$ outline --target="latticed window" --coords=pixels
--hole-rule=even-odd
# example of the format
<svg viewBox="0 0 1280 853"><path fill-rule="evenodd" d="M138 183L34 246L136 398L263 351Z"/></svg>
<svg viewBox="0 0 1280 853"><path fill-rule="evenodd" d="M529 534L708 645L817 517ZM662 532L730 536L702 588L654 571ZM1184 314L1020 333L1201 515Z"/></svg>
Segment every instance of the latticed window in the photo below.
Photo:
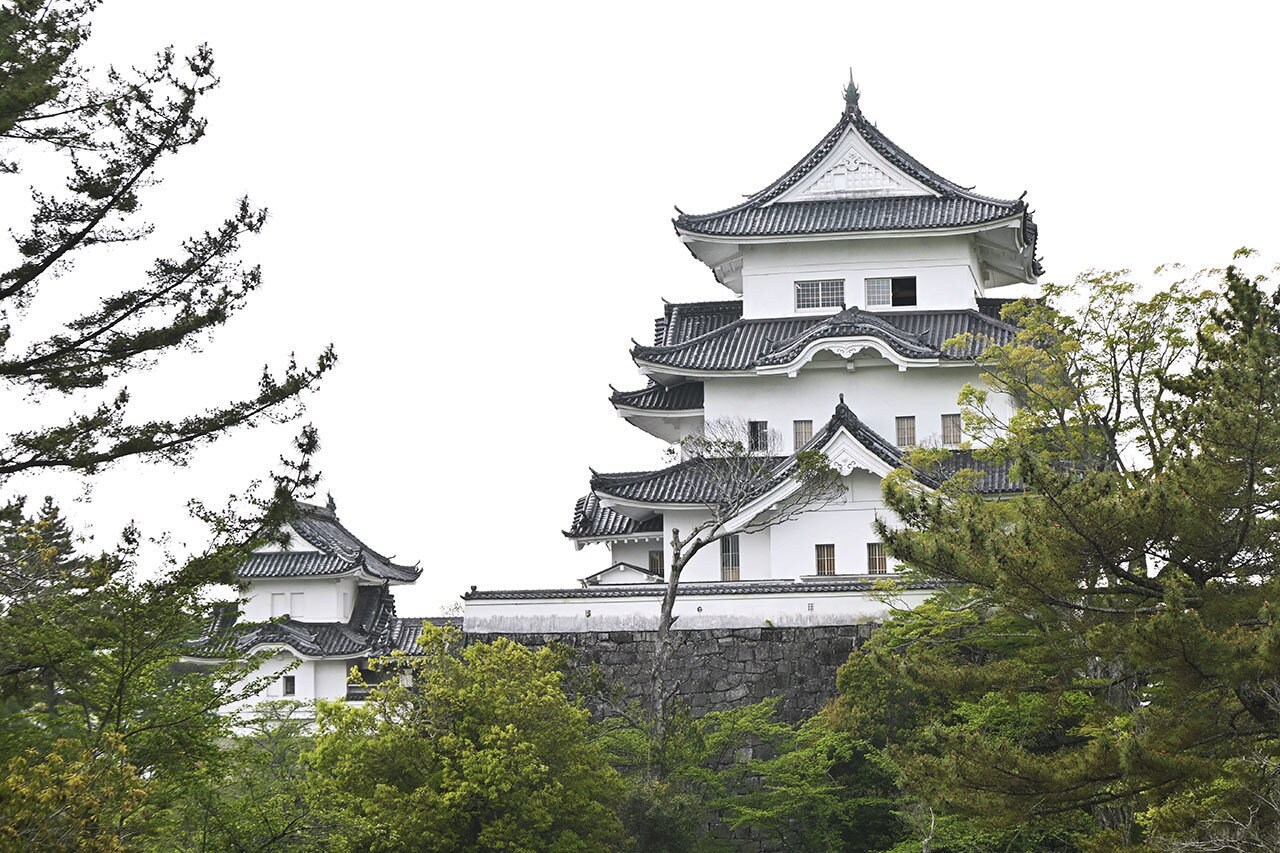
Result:
<svg viewBox="0 0 1280 853"><path fill-rule="evenodd" d="M902 447L908 447L916 444L915 416L901 416L896 418L896 430L897 446Z"/></svg>
<svg viewBox="0 0 1280 853"><path fill-rule="evenodd" d="M836 575L835 544L818 544L815 545L816 557L816 575Z"/></svg>
<svg viewBox="0 0 1280 853"><path fill-rule="evenodd" d="M763 451L768 450L768 423L765 421L748 421L748 449L752 451Z"/></svg>
<svg viewBox="0 0 1280 853"><path fill-rule="evenodd" d="M913 306L917 304L917 279L913 276L906 277L885 277L869 278L865 280L866 306Z"/></svg>
<svg viewBox="0 0 1280 853"><path fill-rule="evenodd" d="M869 574L887 574L888 570L887 559L884 549L883 544L879 542L867 543L867 565Z"/></svg>
<svg viewBox="0 0 1280 853"><path fill-rule="evenodd" d="M720 540L721 546L721 581L740 581L740 553L739 536L735 534L724 537Z"/></svg>
<svg viewBox="0 0 1280 853"><path fill-rule="evenodd" d="M892 291L890 278L868 278L865 283L866 289L866 306L890 306Z"/></svg>
<svg viewBox="0 0 1280 853"><path fill-rule="evenodd" d="M816 281L795 281L795 309L806 309L840 307L844 306L844 280L820 280Z"/></svg>
<svg viewBox="0 0 1280 853"><path fill-rule="evenodd" d="M664 551L660 550L652 550L648 552L648 566L651 573L658 576L664 576Z"/></svg>
<svg viewBox="0 0 1280 853"><path fill-rule="evenodd" d="M794 446L794 450L798 451L813 438L813 424L812 420L797 420L793 422Z"/></svg>
<svg viewBox="0 0 1280 853"><path fill-rule="evenodd" d="M961 414L943 414L941 418L942 422L942 443L947 446L955 446L960 444L962 440L961 418Z"/></svg>

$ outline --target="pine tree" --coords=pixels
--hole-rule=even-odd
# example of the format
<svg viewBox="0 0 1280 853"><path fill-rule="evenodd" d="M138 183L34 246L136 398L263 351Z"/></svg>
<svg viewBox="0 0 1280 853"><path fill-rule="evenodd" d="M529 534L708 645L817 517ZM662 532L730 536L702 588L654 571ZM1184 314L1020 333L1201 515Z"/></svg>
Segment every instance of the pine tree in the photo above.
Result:
<svg viewBox="0 0 1280 853"><path fill-rule="evenodd" d="M127 287L96 292L99 304L66 314L50 334L24 323L26 309L39 298L73 307L71 264L89 265L104 245L144 242L152 227L140 218L160 165L200 141L207 125L198 108L217 83L210 49L202 47L183 59L168 48L146 70L97 75L75 63L76 53L90 35L88 16L95 3L70 0L18 0L0 9L0 163L13 182L27 159L40 159L42 175L51 157L65 164L65 185L31 189L32 211L27 225L12 224L17 262L0 270L0 391L39 402L44 395L73 396L85 406L70 418L54 421L29 413L38 426L18 429L18 416L0 426L0 483L18 471L68 470L92 473L115 460L137 456L179 460L194 446L273 414L314 384L333 365L333 352L327 349L310 368L290 363L278 377L264 371L255 394L176 419L137 421L130 417L130 394L121 381L173 350L197 347L243 305L262 280L260 269L237 260L243 238L258 233L266 222L266 211L241 198L218 224L183 241L171 254L158 258Z"/></svg>
<svg viewBox="0 0 1280 853"><path fill-rule="evenodd" d="M1056 309L1070 294L1051 287L1048 301L1014 309L1022 330L1013 344L988 350L990 391L967 390L967 419L993 460L1008 463L1027 491L1013 500L991 502L971 493L961 477L928 494L904 476L887 481L887 500L904 524L881 526L889 550L920 572L958 585L856 654L840 679L850 726L876 741L897 764L908 793L939 813L999 832L1040 832L1038 844L1122 846L1149 842L1153 832L1188 833L1210 812L1265 825L1280 824L1280 813L1258 809L1238 782L1251 774L1231 770L1249 757L1271 759L1280 745L1280 629L1275 604L1280 587L1276 508L1280 493L1280 308L1265 282L1232 266L1218 272L1220 291L1199 290L1199 280L1180 282L1146 300L1120 273L1085 278L1085 308L1074 315ZM1003 420L991 394L1008 394L1021 405L1011 419Z"/></svg>

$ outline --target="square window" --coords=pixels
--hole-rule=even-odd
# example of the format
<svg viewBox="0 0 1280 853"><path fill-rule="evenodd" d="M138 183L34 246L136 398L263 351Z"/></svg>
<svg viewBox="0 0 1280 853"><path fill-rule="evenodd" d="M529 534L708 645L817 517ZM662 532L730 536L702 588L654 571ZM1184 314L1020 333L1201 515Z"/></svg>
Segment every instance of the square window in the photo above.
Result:
<svg viewBox="0 0 1280 853"><path fill-rule="evenodd" d="M763 451L768 450L768 423L764 421L748 421L748 449L751 451Z"/></svg>
<svg viewBox="0 0 1280 853"><path fill-rule="evenodd" d="M867 543L868 569L868 573L882 575L888 573L887 560L882 543L878 542Z"/></svg>
<svg viewBox="0 0 1280 853"><path fill-rule="evenodd" d="M818 544L815 546L816 556L816 574L822 576L836 575L835 544Z"/></svg>
<svg viewBox="0 0 1280 853"><path fill-rule="evenodd" d="M289 696L295 695L296 689L296 685L295 676L291 675L286 675L282 677L282 695Z"/></svg>
<svg viewBox="0 0 1280 853"><path fill-rule="evenodd" d="M659 577L664 576L664 552L661 550L651 550L648 554L648 566L651 573Z"/></svg>
<svg viewBox="0 0 1280 853"><path fill-rule="evenodd" d="M843 307L845 303L844 286L844 280L820 280L816 281L795 281L795 306L797 310L824 308L836 308Z"/></svg>
<svg viewBox="0 0 1280 853"><path fill-rule="evenodd" d="M866 306L888 306L892 304L892 280L888 278L869 278L865 280L866 294Z"/></svg>
<svg viewBox="0 0 1280 853"><path fill-rule="evenodd" d="M915 420L915 416L901 416L896 418L896 431L897 445L900 447L909 447L916 444Z"/></svg>
<svg viewBox="0 0 1280 853"><path fill-rule="evenodd" d="M740 581L740 555L739 536L735 534L723 537L720 541L721 545L721 581Z"/></svg>
<svg viewBox="0 0 1280 853"><path fill-rule="evenodd" d="M869 278L865 280L866 294L866 305L870 307L881 306L917 306L917 280L914 275L904 277L885 277Z"/></svg>
<svg viewBox="0 0 1280 853"><path fill-rule="evenodd" d="M915 276L910 277L896 277L891 279L891 305L896 306L917 306L917 281Z"/></svg>
<svg viewBox="0 0 1280 853"><path fill-rule="evenodd" d="M942 422L942 442L944 446L953 447L958 445L962 442L961 414L943 414L941 418Z"/></svg>
<svg viewBox="0 0 1280 853"><path fill-rule="evenodd" d="M808 443L812 439L813 433L813 424L812 420L797 420L793 422L794 450L798 451Z"/></svg>

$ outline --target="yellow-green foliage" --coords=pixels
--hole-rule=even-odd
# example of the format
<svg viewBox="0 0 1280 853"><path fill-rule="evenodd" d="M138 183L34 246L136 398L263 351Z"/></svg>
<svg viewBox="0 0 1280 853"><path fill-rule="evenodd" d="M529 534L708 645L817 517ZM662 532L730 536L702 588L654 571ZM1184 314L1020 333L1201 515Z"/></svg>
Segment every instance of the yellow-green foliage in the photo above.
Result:
<svg viewBox="0 0 1280 853"><path fill-rule="evenodd" d="M588 713L567 698L561 685L561 654L551 649L530 650L504 639L457 648L461 638L455 630L428 627L421 641L425 655L397 660L404 673L375 687L365 707L326 703L319 710L315 751L309 756L312 796L326 808L336 825L331 843L335 850L543 851L593 851L613 849L622 843L622 830L616 812L622 793L621 779L588 737Z"/></svg>

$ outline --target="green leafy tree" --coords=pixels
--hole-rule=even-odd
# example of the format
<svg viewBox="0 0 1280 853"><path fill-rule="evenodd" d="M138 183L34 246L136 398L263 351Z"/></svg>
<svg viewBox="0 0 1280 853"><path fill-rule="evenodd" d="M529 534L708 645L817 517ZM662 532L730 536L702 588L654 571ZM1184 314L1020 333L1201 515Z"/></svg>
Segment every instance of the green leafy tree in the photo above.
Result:
<svg viewBox="0 0 1280 853"><path fill-rule="evenodd" d="M207 229L153 251L154 260L129 273L98 266L107 247L130 244L143 253L154 240L144 213L161 167L204 137L202 104L216 83L210 50L202 46L185 58L166 48L145 69L98 71L78 64L77 53L89 37L93 0L15 0L0 7L0 177L15 191L33 181L24 221L10 221L13 249L0 259L0 392L5 399L0 427L0 486L9 495L23 472L68 472L89 478L120 459L183 463L195 447L261 421L286 419L298 413L298 400L334 363L329 349L308 365L266 373L240 398L157 419L135 418L127 380L176 351L197 349L243 305L262 281L259 269L238 259L242 242L265 226L266 211L235 198ZM109 849L144 846L203 769L223 759L218 743L229 733L218 709L255 685L239 682L249 664L209 672L181 664L182 656L208 620L207 586L228 580L247 551L273 537L296 495L315 483L309 462L317 441L309 427L298 440L299 457L267 486L217 512L196 504L195 512L211 526L208 542L191 557L141 565L143 535L130 528L120 548L83 553L51 503L32 516L21 500L10 497L0 509L0 758L10 775L0 792L6 843L41 849Z"/></svg>
<svg viewBox="0 0 1280 853"><path fill-rule="evenodd" d="M787 851L845 851L849 853L888 850L906 833L896 812L899 807L895 768L875 749L847 732L829 725L821 714L788 733L784 741L775 745L777 754L765 760L754 761L746 768L754 783L740 787L738 795L729 801L727 811L732 828L754 828L768 841Z"/></svg>
<svg viewBox="0 0 1280 853"><path fill-rule="evenodd" d="M562 684L563 654L550 648L530 650L504 639L461 647L457 630L427 627L421 640L423 655L392 660L400 676L375 685L364 708L340 703L320 703L315 748L309 756L311 796L335 825L329 842L334 850L542 851L598 851L624 848L625 838L616 811L623 793L620 778L591 737L587 712L566 697Z"/></svg>
<svg viewBox="0 0 1280 853"><path fill-rule="evenodd" d="M218 760L206 765L167 815L156 835L163 839L181 839L180 843L155 842L155 848L191 851L225 851L328 850L328 826L305 796L307 780L303 756L312 746L309 715L298 714L298 702L265 702L255 705L255 715L225 747Z"/></svg>
<svg viewBox="0 0 1280 853"><path fill-rule="evenodd" d="M1280 305L1264 280L1232 266L1212 273L1222 287L1208 289L1205 276L1174 283L1148 297L1122 274L1088 275L1077 290L1049 287L1046 301L1022 304L1007 313L1021 328L1014 342L987 350L988 390L966 390L966 423L991 462L1008 464L1026 492L1008 501L983 500L962 475L931 494L902 474L886 481L886 499L902 523L880 530L892 553L923 574L956 582L958 592L897 621L897 627L874 638L841 675L841 694L854 731L872 736L895 762L908 795L935 812L999 834L1072 849L1107 849L1147 843L1153 825L1169 840L1211 817L1247 820L1256 831L1280 819L1245 796L1241 760L1275 756L1280 688L1276 679L1280 631L1275 615L1280 437ZM996 400L1001 393L1018 402L1013 414ZM1074 298L1083 306L1072 313L1062 307ZM915 466L934 462L922 453Z"/></svg>

